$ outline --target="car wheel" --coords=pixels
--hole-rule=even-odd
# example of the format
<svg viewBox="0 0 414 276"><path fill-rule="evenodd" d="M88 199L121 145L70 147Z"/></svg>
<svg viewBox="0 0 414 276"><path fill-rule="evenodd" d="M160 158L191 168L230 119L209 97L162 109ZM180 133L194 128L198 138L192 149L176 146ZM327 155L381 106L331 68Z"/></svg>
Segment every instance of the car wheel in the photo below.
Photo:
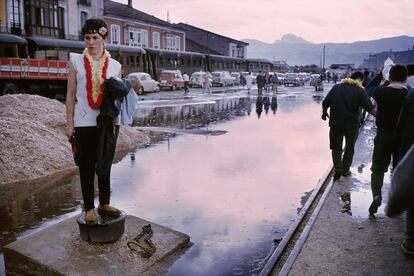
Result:
<svg viewBox="0 0 414 276"><path fill-rule="evenodd" d="M0 95L12 94L16 94L19 93L19 89L18 88L15 84L11 83L6 83L3 87L1 91L0 90Z"/></svg>

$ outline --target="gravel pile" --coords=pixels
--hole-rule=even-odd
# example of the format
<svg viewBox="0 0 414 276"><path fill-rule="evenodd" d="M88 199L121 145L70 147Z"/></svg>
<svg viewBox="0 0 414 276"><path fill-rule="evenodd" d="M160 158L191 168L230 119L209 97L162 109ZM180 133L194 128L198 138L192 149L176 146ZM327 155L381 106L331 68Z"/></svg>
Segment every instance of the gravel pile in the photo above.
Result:
<svg viewBox="0 0 414 276"><path fill-rule="evenodd" d="M20 94L0 96L0 184L23 181L53 174L65 170L75 168L70 146L64 133L66 124L66 116L65 105L59 101L35 95ZM148 143L149 139L145 134L128 126L121 126L120 134L117 146L117 151L127 151L132 150L141 145Z"/></svg>

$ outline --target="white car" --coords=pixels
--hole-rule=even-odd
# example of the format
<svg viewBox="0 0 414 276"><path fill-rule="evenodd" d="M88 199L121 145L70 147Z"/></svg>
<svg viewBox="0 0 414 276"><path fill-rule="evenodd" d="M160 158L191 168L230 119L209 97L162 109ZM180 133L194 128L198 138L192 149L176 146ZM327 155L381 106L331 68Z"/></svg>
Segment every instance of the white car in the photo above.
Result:
<svg viewBox="0 0 414 276"><path fill-rule="evenodd" d="M134 78L136 78L139 82L141 85L141 89L138 94L142 94L146 92L155 92L159 91L159 82L155 81L149 74L142 72L138 72L136 73L130 73L127 77L127 79Z"/></svg>
<svg viewBox="0 0 414 276"><path fill-rule="evenodd" d="M234 77L231 77L230 73L227 71L214 71L213 73L212 71L213 81L212 83L214 87L214 85L223 86L234 85L235 79Z"/></svg>
<svg viewBox="0 0 414 276"><path fill-rule="evenodd" d="M202 71L198 71L193 73L190 78L189 85L191 87L204 87L204 74L207 72ZM209 74L209 78L210 88L212 85L212 77L211 73L208 73Z"/></svg>

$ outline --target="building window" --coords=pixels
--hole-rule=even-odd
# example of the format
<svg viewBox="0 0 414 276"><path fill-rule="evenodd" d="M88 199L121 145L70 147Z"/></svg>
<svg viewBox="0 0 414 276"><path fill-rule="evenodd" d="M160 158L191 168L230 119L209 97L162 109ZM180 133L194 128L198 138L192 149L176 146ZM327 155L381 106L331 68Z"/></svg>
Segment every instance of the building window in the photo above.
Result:
<svg viewBox="0 0 414 276"><path fill-rule="evenodd" d="M165 37L165 49L170 50L180 50L180 38L179 36L175 36L170 34L167 34Z"/></svg>
<svg viewBox="0 0 414 276"><path fill-rule="evenodd" d="M179 51L180 51L180 47L181 49L180 45L181 43L180 42L181 40L179 36L176 36L176 50Z"/></svg>
<svg viewBox="0 0 414 276"><path fill-rule="evenodd" d="M15 28L20 29L21 20L20 19L20 0L11 0L13 1L9 1L9 8L8 6L9 13L8 11L9 17L10 26L12 29Z"/></svg>
<svg viewBox="0 0 414 276"><path fill-rule="evenodd" d="M83 11L81 11L80 16L80 24L81 22L80 26L84 26L85 23L88 17L88 16L87 12Z"/></svg>
<svg viewBox="0 0 414 276"><path fill-rule="evenodd" d="M130 27L126 33L127 35L125 40L125 44L130 46L141 47L148 47L148 32L145 30L140 29L132 27Z"/></svg>
<svg viewBox="0 0 414 276"><path fill-rule="evenodd" d="M120 44L120 26L118 25L111 25L111 43L114 44Z"/></svg>
<svg viewBox="0 0 414 276"><path fill-rule="evenodd" d="M156 49L160 49L160 33L158 32L153 32L153 48Z"/></svg>

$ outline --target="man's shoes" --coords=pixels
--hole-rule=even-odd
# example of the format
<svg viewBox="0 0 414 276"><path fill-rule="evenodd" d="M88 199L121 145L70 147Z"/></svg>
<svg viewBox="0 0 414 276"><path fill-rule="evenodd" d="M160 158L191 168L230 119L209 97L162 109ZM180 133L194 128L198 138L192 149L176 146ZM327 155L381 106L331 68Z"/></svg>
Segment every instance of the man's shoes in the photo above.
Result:
<svg viewBox="0 0 414 276"><path fill-rule="evenodd" d="M404 241L401 245L401 248L404 253L408 255L414 256L414 248L407 246L409 245L405 242Z"/></svg>
<svg viewBox="0 0 414 276"><path fill-rule="evenodd" d="M98 206L98 210L99 214L103 214L113 216L118 216L122 213L121 212L120 210L116 208L111 206L108 204L103 205L99 204Z"/></svg>
<svg viewBox="0 0 414 276"><path fill-rule="evenodd" d="M343 173L342 175L346 177L346 176L350 176L351 174L352 173L348 170L344 172Z"/></svg>
<svg viewBox="0 0 414 276"><path fill-rule="evenodd" d="M336 172L333 177L333 180L336 181L341 177L341 173L337 172Z"/></svg>
<svg viewBox="0 0 414 276"><path fill-rule="evenodd" d="M85 220L86 224L92 225L97 223L97 216L94 210L92 208L91 210L87 211L85 215ZM90 211L92 210L92 212L88 212Z"/></svg>
<svg viewBox="0 0 414 276"><path fill-rule="evenodd" d="M369 208L369 214L371 215L375 215L373 214L377 213L378 208L381 204L381 200L382 201L380 196L375 196L374 199L371 204Z"/></svg>

